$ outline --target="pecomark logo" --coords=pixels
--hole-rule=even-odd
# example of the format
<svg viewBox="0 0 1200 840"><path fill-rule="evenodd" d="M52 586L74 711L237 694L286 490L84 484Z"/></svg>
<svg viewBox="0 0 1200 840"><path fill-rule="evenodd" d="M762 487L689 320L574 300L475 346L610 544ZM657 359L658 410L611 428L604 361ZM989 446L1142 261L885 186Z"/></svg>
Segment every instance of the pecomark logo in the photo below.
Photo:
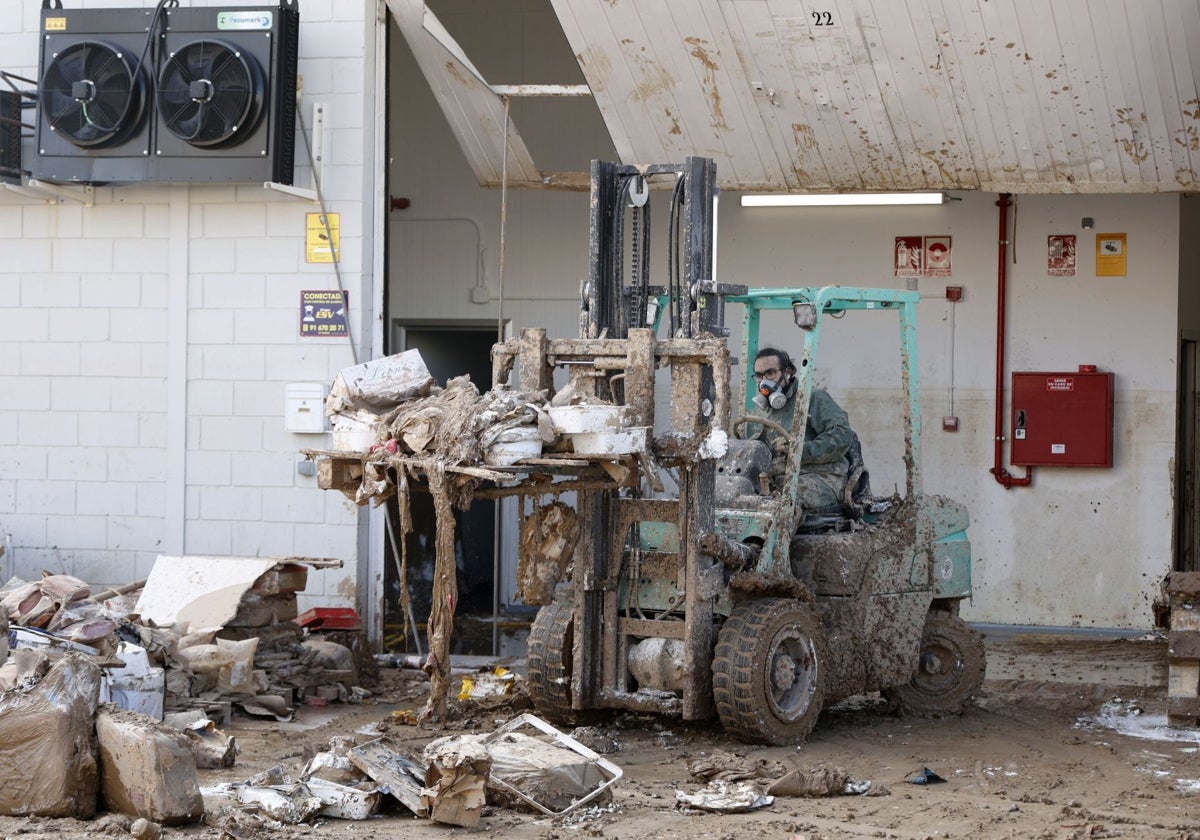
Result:
<svg viewBox="0 0 1200 840"><path fill-rule="evenodd" d="M218 30L250 30L271 29L273 22L273 13L269 11L241 11L237 12L218 12L217 23Z"/></svg>

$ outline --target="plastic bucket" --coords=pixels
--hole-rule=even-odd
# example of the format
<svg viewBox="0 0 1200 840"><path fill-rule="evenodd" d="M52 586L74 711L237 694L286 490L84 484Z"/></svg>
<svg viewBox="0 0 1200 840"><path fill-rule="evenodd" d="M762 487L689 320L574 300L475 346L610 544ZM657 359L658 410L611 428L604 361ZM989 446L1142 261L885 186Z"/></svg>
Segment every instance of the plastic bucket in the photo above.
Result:
<svg viewBox="0 0 1200 840"><path fill-rule="evenodd" d="M507 466L512 465L525 458L537 457L542 451L542 441L537 426L519 426L500 433L496 440L484 451L484 459L487 464L494 466Z"/></svg>

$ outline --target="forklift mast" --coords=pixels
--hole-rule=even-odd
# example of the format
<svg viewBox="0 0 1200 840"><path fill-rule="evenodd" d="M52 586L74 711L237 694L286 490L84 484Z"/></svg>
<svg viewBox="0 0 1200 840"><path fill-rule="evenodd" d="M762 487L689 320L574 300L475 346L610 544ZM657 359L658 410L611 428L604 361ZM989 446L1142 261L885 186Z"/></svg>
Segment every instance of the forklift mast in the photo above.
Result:
<svg viewBox="0 0 1200 840"><path fill-rule="evenodd" d="M713 283L716 182L714 161L690 156L681 164L627 165L596 160L591 165L589 272L581 293L580 338L627 338L631 328L653 327L664 317L669 338L692 338L704 334L727 337L723 294L742 290L722 288ZM652 232L650 190L656 187L671 189L667 228L668 239L665 284L650 284ZM666 300L667 312L657 311L662 299Z"/></svg>

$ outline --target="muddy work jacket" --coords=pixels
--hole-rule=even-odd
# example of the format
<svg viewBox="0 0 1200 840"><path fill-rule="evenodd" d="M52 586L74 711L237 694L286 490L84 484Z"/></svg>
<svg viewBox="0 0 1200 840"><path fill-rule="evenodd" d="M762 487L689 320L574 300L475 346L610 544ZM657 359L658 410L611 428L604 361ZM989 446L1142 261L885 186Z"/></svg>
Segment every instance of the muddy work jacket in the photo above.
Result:
<svg viewBox="0 0 1200 840"><path fill-rule="evenodd" d="M802 477L813 476L813 481L802 481L801 495L806 507L810 509L839 503L849 469L847 454L854 438L846 412L822 389L813 389L811 398L800 471ZM771 446L773 457L771 471L772 485L778 487L786 471L788 446L779 433L770 428L749 424L747 436L763 440ZM753 409L752 414L765 417L790 430L795 412L797 383L793 378L785 391L788 400L782 408Z"/></svg>

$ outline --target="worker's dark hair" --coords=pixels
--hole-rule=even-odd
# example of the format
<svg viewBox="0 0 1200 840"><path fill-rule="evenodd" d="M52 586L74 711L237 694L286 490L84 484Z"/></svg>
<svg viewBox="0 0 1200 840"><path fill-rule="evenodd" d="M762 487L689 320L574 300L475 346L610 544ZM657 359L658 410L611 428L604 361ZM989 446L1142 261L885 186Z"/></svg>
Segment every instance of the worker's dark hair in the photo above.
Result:
<svg viewBox="0 0 1200 840"><path fill-rule="evenodd" d="M775 356L779 358L782 367L787 373L796 374L796 368L790 356L787 352L780 349L768 346L760 349L756 355L755 360L770 356Z"/></svg>

